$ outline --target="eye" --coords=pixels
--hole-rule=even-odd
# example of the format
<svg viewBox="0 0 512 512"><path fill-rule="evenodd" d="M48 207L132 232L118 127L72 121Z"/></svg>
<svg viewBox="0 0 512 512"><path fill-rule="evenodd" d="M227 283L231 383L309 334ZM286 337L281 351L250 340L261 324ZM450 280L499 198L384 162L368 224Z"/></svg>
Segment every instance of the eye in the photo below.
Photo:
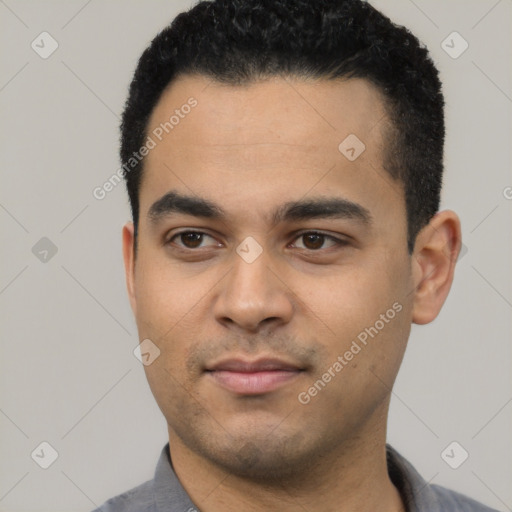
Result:
<svg viewBox="0 0 512 512"><path fill-rule="evenodd" d="M220 246L213 237L203 232L195 231L183 231L172 236L166 243L167 244L175 243L178 247L189 249L194 249L201 248L201 244L205 238L210 238L216 242L216 246ZM175 241L177 238L181 243L177 244Z"/></svg>
<svg viewBox="0 0 512 512"><path fill-rule="evenodd" d="M302 239L303 243L303 247L299 247L297 248L310 250L315 251L322 249L326 249L337 246L342 246L347 245L347 242L341 239L319 232L313 231L301 233L295 240L299 240ZM328 247L322 247L327 239L332 244Z"/></svg>
<svg viewBox="0 0 512 512"><path fill-rule="evenodd" d="M185 250L191 250L200 249L206 247L219 247L222 245L212 236L200 231L187 230L174 234L166 243L166 245L173 245ZM307 231L299 234L294 240L302 240L302 244L297 245L293 244L296 248L311 251L318 251L327 249L338 246L344 246L349 243L342 239L321 232L313 231ZM209 238L215 242L209 245L202 244ZM325 247L326 242L330 243L329 247Z"/></svg>

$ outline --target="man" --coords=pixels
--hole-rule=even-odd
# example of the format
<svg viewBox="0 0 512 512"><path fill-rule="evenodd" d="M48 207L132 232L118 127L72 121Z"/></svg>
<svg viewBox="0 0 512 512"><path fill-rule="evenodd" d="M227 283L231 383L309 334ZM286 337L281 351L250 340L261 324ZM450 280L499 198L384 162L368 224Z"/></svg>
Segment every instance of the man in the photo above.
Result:
<svg viewBox="0 0 512 512"><path fill-rule="evenodd" d="M404 353L412 323L425 324L435 320L449 292L461 243L460 221L453 211L438 212L443 168L444 119L441 86L435 66L415 37L360 0L215 0L201 2L159 34L141 57L131 87L122 122L121 156L134 219L122 231L128 293L137 323L148 382L168 425L169 443L162 451L154 479L104 504L101 511L309 511L378 511L387 512L490 511L467 497L428 483L386 442L386 423L392 387Z"/></svg>

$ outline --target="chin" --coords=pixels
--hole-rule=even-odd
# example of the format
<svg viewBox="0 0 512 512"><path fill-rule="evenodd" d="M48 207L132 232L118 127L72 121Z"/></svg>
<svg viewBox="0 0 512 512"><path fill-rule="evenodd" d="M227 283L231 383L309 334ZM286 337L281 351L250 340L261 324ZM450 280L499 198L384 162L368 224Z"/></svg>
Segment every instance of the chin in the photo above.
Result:
<svg viewBox="0 0 512 512"><path fill-rule="evenodd" d="M302 456L295 443L289 443L276 447L274 443L266 441L263 445L249 440L236 451L223 452L214 462L230 473L252 481L256 481L270 485L282 485L283 482L295 479L304 472L306 459L310 458Z"/></svg>
<svg viewBox="0 0 512 512"><path fill-rule="evenodd" d="M277 433L266 430L258 434L252 430L247 428L237 436L221 435L220 439L210 435L196 439L190 439L190 432L186 443L189 448L223 470L240 478L259 482L268 486L281 486L285 482L290 482L296 480L310 468L314 454L318 454L319 445L312 439L307 440L303 432L288 433L284 432Z"/></svg>

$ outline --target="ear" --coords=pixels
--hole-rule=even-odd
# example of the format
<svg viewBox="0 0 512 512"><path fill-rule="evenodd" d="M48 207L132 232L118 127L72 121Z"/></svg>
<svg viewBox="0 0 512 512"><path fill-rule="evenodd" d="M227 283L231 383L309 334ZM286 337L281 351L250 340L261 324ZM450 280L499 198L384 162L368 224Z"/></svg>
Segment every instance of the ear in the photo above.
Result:
<svg viewBox="0 0 512 512"><path fill-rule="evenodd" d="M133 313L136 314L136 299L134 279L135 267L135 257L134 244L135 240L134 231L134 226L132 222L127 222L123 228L122 235L123 256L125 268L125 276L127 289L130 302Z"/></svg>
<svg viewBox="0 0 512 512"><path fill-rule="evenodd" d="M459 217L453 211L447 210L438 213L431 220L419 233L416 239L412 260L413 272L413 278L415 286L412 317L413 322L417 324L426 324L434 320L439 313L446 299L452 284L457 260L461 247L461 230Z"/></svg>

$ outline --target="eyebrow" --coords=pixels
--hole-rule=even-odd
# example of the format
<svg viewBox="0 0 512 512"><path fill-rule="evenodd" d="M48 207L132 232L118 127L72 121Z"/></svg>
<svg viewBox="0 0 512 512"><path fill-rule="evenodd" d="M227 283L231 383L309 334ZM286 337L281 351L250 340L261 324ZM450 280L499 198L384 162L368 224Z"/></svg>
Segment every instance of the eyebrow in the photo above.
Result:
<svg viewBox="0 0 512 512"><path fill-rule="evenodd" d="M277 208L270 217L273 225L285 222L325 218L347 219L359 221L368 226L372 223L372 215L366 208L359 204L340 197L324 197L320 197L287 202ZM153 203L148 212L151 223L156 224L165 218L174 214L180 214L216 220L223 220L228 217L224 209L206 198L184 195L176 191L170 191Z"/></svg>

